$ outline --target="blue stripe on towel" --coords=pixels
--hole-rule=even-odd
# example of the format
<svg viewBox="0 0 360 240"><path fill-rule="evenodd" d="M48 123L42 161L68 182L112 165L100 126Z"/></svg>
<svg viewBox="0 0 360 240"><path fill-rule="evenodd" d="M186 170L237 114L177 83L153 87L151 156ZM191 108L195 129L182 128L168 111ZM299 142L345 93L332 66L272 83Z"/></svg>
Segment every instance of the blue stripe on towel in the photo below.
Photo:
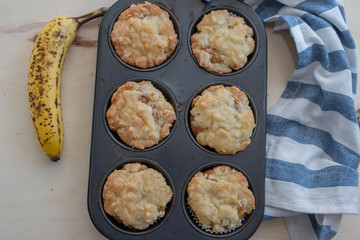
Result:
<svg viewBox="0 0 360 240"><path fill-rule="evenodd" d="M255 10L261 19L265 19L276 14L284 5L275 0L265 0L267 1L263 1Z"/></svg>
<svg viewBox="0 0 360 240"><path fill-rule="evenodd" d="M291 28L300 24L304 22L301 18L301 17L296 16L292 16L284 15L286 16L281 16L282 19L287 23L289 28Z"/></svg>
<svg viewBox="0 0 360 240"><path fill-rule="evenodd" d="M305 144L311 144L316 146L323 150L327 154L337 163L345 165L354 169L357 169L359 162L359 155L350 149L346 147L340 143L334 140L328 132L318 129L306 126L299 123L295 121L280 117L272 114L267 114L267 133L275 136L279 136L288 137L300 143Z"/></svg>
<svg viewBox="0 0 360 240"><path fill-rule="evenodd" d="M307 13L303 15L302 14L301 19L309 25L314 31L324 28L328 27L332 27L332 26L329 22L322 18L321 18L318 16L308 13Z"/></svg>
<svg viewBox="0 0 360 240"><path fill-rule="evenodd" d="M343 46L344 46L351 49L355 49L355 43L349 30L343 31L341 31L338 29L333 25L324 19L318 16L311 14L307 13L303 15L302 14L301 19L315 31L325 28L333 28L336 32Z"/></svg>
<svg viewBox="0 0 360 240"><path fill-rule="evenodd" d="M317 44L313 44L312 46L298 53L298 62L297 69L303 68L316 61L321 63L323 68L330 72L334 72L341 71L346 69L350 69L347 57L344 51L338 50L340 51L334 51L329 53L324 45Z"/></svg>
<svg viewBox="0 0 360 240"><path fill-rule="evenodd" d="M304 11L319 15L320 14L333 8L338 6L335 1L323 0L311 1L305 1L300 3L295 6L295 8L300 9Z"/></svg>
<svg viewBox="0 0 360 240"><path fill-rule="evenodd" d="M355 179L359 176L357 171L353 169L339 165L330 166L320 170L311 170L305 167L304 165L296 163L292 163L280 160L266 158L266 178L286 182L291 182L299 185L306 188L318 188L340 186L347 186L356 187L358 183Z"/></svg>
<svg viewBox="0 0 360 240"><path fill-rule="evenodd" d="M355 43L349 30L344 31L340 31L327 21L324 19L312 14L306 13L307 14L303 14L301 17L295 16L282 16L282 20L283 18L287 23L289 27L290 28L291 28L302 23L305 23L311 28L315 31L325 28L330 28L330 27L335 30L343 46L348 47L346 48L354 49L356 48Z"/></svg>
<svg viewBox="0 0 360 240"><path fill-rule="evenodd" d="M324 111L334 111L340 114L345 118L357 124L357 119L355 114L353 110L354 106L354 102L352 98L348 96L323 90L319 85L308 84L296 82L289 81L285 90L281 97L286 99L303 98L308 100L317 105Z"/></svg>
<svg viewBox="0 0 360 240"><path fill-rule="evenodd" d="M352 90L353 94L356 94L357 86L357 73L352 73L352 88L353 86Z"/></svg>
<svg viewBox="0 0 360 240"><path fill-rule="evenodd" d="M339 30L335 28L335 32L336 31L339 38L343 46L344 46L350 49L356 49L355 41L353 39L351 34L349 30L343 31L339 31Z"/></svg>
<svg viewBox="0 0 360 240"><path fill-rule="evenodd" d="M308 214L308 217L313 228L315 233L317 236L319 240L325 240L332 239L336 234L336 232L332 230L330 226L324 225L319 225L314 214Z"/></svg>

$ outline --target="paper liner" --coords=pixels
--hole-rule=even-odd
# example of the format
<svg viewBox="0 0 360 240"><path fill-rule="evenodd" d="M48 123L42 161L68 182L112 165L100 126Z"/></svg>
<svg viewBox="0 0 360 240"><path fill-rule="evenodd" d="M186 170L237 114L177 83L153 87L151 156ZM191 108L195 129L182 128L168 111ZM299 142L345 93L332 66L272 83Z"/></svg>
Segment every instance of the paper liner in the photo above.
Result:
<svg viewBox="0 0 360 240"><path fill-rule="evenodd" d="M212 229L204 227L199 221L192 209L187 199L187 206L190 213L193 219L199 227L203 230L212 234L219 235L226 234L234 231L239 228L243 226L237 226L231 229L226 229L222 232L216 232L212 231ZM245 219L246 214L244 216L240 221L243 225L243 222Z"/></svg>

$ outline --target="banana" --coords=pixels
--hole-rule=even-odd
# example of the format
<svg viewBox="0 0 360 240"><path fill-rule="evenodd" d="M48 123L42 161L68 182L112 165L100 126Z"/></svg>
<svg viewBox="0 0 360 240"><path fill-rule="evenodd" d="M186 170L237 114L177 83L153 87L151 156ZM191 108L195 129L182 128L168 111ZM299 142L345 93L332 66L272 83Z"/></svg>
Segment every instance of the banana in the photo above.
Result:
<svg viewBox="0 0 360 240"><path fill-rule="evenodd" d="M74 40L80 27L85 23L93 19L104 15L107 9L101 8L85 15L78 17L72 17L62 16L55 18L45 25L37 37L34 44L30 59L28 75L28 97L31 119L37 140L44 153L53 161L58 161L61 157L64 140L64 130L62 117L61 100L60 94L62 69L67 52Z"/></svg>

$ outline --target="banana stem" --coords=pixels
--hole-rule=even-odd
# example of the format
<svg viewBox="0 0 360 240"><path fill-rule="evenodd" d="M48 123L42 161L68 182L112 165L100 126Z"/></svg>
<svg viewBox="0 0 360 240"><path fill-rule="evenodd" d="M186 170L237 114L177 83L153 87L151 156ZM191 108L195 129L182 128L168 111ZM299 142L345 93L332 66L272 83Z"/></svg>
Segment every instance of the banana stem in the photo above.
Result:
<svg viewBox="0 0 360 240"><path fill-rule="evenodd" d="M94 11L84 15L83 16L75 17L74 18L78 23L78 28L79 28L85 23L96 18L103 16L108 10L109 9L104 7L99 9L98 9Z"/></svg>

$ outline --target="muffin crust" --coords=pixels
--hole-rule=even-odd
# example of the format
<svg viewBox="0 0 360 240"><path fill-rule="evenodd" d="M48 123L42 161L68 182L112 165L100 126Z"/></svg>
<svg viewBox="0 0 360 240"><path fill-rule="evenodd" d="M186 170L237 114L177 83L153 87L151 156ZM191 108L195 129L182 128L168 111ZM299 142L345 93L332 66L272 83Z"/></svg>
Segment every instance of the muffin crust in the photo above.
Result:
<svg viewBox="0 0 360 240"><path fill-rule="evenodd" d="M172 124L176 119L176 115L173 106L168 102L166 100L161 91L160 91L153 86L150 81L135 82L129 81L119 87L117 91L112 95L111 102L112 103L106 114L108 125L111 130L116 131L122 141L132 147L139 149L143 149L151 147L157 144L167 136L169 135Z"/></svg>
<svg viewBox="0 0 360 240"><path fill-rule="evenodd" d="M155 170L139 163L130 163L125 165L124 165L122 169L113 171L108 177L103 189L103 194L104 208L105 212L111 215L119 222L139 230L144 230L155 221L165 215L165 210L167 203L169 203L172 197L172 191L161 174Z"/></svg>
<svg viewBox="0 0 360 240"><path fill-rule="evenodd" d="M198 221L202 227L217 233L222 233L227 230L231 230L236 228L242 226L242 220L246 213L248 216L255 208L255 199L253 194L249 188L247 178L240 172L227 166L218 166L203 172L196 173L189 183L187 188L188 198L188 202Z"/></svg>
<svg viewBox="0 0 360 240"><path fill-rule="evenodd" d="M234 154L245 149L251 142L252 133L255 126L254 115L249 105L249 101L245 93L236 87L232 86L214 85L204 90L200 95L193 99L190 115L191 128L197 140L200 144L205 146L207 145L214 149L221 154Z"/></svg>
<svg viewBox="0 0 360 240"><path fill-rule="evenodd" d="M179 41L172 22L169 17L169 14L156 5L147 2L140 4L132 4L131 7L123 11L114 25L110 37L116 52L123 61L133 66L141 68L150 68L158 65L165 61L174 51Z"/></svg>
<svg viewBox="0 0 360 240"><path fill-rule="evenodd" d="M253 29L247 25L242 17L235 16L226 10L214 10L204 16L200 23L197 26L198 32L191 36L191 45L192 51L200 66L211 72L221 73L228 73L241 68L246 64L248 55L250 55L254 50L255 46L255 42L253 38Z"/></svg>

